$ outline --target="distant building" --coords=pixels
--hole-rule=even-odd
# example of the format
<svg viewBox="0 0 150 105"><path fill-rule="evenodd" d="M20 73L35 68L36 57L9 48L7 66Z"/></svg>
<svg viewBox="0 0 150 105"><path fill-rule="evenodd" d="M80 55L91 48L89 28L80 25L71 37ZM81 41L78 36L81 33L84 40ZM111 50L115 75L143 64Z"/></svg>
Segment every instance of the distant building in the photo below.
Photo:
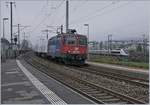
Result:
<svg viewBox="0 0 150 105"><path fill-rule="evenodd" d="M111 45L110 43L110 47L112 50L119 49L123 49L127 51L132 50L136 50L139 45L140 44L142 48L142 52L144 48L145 50L149 51L149 42L147 39L145 42L141 39L142 40L112 40ZM92 50L108 50L108 41L103 41L99 42L95 41L91 41L89 45L89 49Z"/></svg>

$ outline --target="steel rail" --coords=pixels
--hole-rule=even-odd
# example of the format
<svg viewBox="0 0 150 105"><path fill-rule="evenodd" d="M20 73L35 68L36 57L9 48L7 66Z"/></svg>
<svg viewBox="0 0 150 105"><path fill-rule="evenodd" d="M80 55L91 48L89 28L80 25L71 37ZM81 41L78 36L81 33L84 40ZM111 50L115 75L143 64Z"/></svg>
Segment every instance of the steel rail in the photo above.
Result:
<svg viewBox="0 0 150 105"><path fill-rule="evenodd" d="M55 73L52 74L52 72L47 72L50 70L48 70L49 68L45 65L41 63L38 63L40 62L32 59L28 60L30 59L25 59L26 62L30 64L34 67L38 69L39 70L43 70L41 71L48 75L52 77L62 83L70 87L80 93L84 95L90 99L96 102L97 103L107 103L109 100L109 103L113 103L114 100L116 102L118 99L118 102L123 103L121 102L126 103L134 103L143 104L145 103L138 100L128 96L121 94L120 94L109 89L105 88L101 86L99 86L93 83L87 82L89 81L82 80L78 78L70 77L64 74L59 76L63 77L60 80L60 77L55 74L57 73L53 74ZM98 94L100 95L102 94L106 94L105 97L110 97L110 99L105 100L105 102L101 99L102 100L98 99L99 98L93 95ZM77 82L79 87L80 86L83 86L79 88L81 89L78 88L80 87L75 88L75 86L70 86L72 85L67 83L68 80L75 81L72 83ZM96 90L96 91L93 90L97 89ZM64 80L66 81L61 81Z"/></svg>
<svg viewBox="0 0 150 105"><path fill-rule="evenodd" d="M72 66L65 66L67 67L78 70L85 71L83 72L88 72L94 74L99 75L112 79L119 81L123 81L131 84L135 84L135 85L144 87L149 88L149 84L146 80L146 83L143 79L142 81L144 82L139 82L139 78L134 78L127 76L123 75L110 72L105 72L100 70L98 71L97 69L84 67L81 68Z"/></svg>

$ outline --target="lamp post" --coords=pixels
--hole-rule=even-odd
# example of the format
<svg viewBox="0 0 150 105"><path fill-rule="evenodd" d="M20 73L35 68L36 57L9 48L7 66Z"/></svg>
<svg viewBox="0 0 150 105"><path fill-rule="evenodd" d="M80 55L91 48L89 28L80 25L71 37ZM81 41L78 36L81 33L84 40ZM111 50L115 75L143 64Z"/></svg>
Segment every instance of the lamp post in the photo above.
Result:
<svg viewBox="0 0 150 105"><path fill-rule="evenodd" d="M108 36L108 54L109 56L111 49L112 51L111 43L112 45L112 35L110 33Z"/></svg>
<svg viewBox="0 0 150 105"><path fill-rule="evenodd" d="M88 42L87 40L88 44L88 56L87 54L88 60L90 60L89 53L89 24L84 24L84 26L87 26L87 32Z"/></svg>
<svg viewBox="0 0 150 105"><path fill-rule="evenodd" d="M5 25L4 27L5 23L4 25L5 20L8 20L8 18L3 18L3 39L5 36Z"/></svg>

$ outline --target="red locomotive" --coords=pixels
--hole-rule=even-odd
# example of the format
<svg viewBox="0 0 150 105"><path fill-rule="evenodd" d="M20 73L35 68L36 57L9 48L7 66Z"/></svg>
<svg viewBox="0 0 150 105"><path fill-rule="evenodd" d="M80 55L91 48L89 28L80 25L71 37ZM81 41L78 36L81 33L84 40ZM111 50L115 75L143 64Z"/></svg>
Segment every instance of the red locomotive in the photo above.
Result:
<svg viewBox="0 0 150 105"><path fill-rule="evenodd" d="M87 57L87 38L86 36L72 33L61 33L63 34L58 34L58 35L53 37L48 40L47 52L47 56L57 59L64 62L66 64L84 64Z"/></svg>

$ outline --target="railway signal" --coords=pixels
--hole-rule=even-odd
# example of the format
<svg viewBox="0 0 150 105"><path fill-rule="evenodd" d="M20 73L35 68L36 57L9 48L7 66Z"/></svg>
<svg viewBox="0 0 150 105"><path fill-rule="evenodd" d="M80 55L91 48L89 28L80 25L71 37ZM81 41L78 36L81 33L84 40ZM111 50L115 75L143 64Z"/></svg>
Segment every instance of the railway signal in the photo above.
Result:
<svg viewBox="0 0 150 105"><path fill-rule="evenodd" d="M23 26L20 24L16 24L18 25L13 25L13 27L18 27L18 31L16 33L12 33L14 34L18 33L18 47L20 50L20 31L21 31L26 28L31 26L25 25L27 26ZM21 30L20 27L23 27Z"/></svg>
<svg viewBox="0 0 150 105"><path fill-rule="evenodd" d="M17 35L14 39L15 45L17 42Z"/></svg>

